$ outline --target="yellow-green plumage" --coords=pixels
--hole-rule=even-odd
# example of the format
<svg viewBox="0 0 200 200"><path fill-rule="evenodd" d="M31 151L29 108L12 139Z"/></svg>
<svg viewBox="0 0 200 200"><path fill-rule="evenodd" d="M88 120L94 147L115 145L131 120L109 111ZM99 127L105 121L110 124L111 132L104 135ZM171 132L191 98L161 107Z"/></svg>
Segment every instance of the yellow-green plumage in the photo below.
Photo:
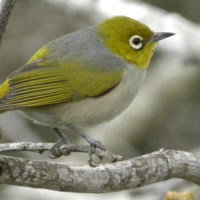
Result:
<svg viewBox="0 0 200 200"><path fill-rule="evenodd" d="M89 152L89 162L92 163L92 153L95 148L105 149L102 144L88 137L83 131L84 128L93 126L103 122L109 121L126 109L136 95L139 88L145 76L146 71L156 46L156 42L174 34L171 33L154 33L146 26L135 20L125 17L113 17L103 22L97 26L90 27L61 37L50 42L37 51L26 64L9 75L5 82L0 87L0 113L12 110L18 110L24 115L36 123L52 127L58 134L60 138L59 142L52 147L51 152L57 156L54 150L59 146L66 143L65 136L58 130L69 128L76 132L88 142L91 148Z"/></svg>
<svg viewBox="0 0 200 200"><path fill-rule="evenodd" d="M50 49L47 49L44 45L44 47L40 49L31 57L27 63L28 64L29 64L40 59L42 59L49 56L50 54Z"/></svg>
<svg viewBox="0 0 200 200"><path fill-rule="evenodd" d="M5 82L0 87L0 112L3 112L15 109L21 111L34 120L46 125L52 126L53 120L59 121L59 123L74 123L79 126L79 122L88 124L92 121L96 121L96 124L113 118L124 110L131 102L135 96L144 76L156 46L156 42L163 37L154 34L147 26L127 17L113 17L103 22L97 26L90 27L64 36L54 40L44 46L34 54L26 64L9 75ZM133 36L142 40L138 44L129 39ZM164 37L170 36L169 34Z"/></svg>
<svg viewBox="0 0 200 200"><path fill-rule="evenodd" d="M106 24L104 21L103 23L99 25L99 30L102 36L103 37L108 48L110 48L113 52L129 62L142 69L146 69L149 65L150 60L153 54L153 52L156 46L156 43L147 43L143 49L138 51L138 50L133 49L128 43L128 39L133 35L141 35L145 42L146 41L153 37L153 32L145 25L135 20L128 18L124 21L124 17L116 17L116 20L113 20L113 18L106 20Z"/></svg>
<svg viewBox="0 0 200 200"><path fill-rule="evenodd" d="M10 88L9 87L9 83L8 79L1 85L0 86L0 100L2 98L9 92Z"/></svg>
<svg viewBox="0 0 200 200"><path fill-rule="evenodd" d="M53 66L50 66L44 62L40 63L35 63L26 65L26 69L30 65L31 71L27 70L11 75L4 85L9 85L9 90L4 89L7 93L5 97L7 99L1 103L1 109L11 109L19 107L35 106L39 106L78 100L88 97L94 97L102 94L119 83L122 77L122 70L112 71L107 71L99 73L94 69L89 70L86 68L81 67L75 63L67 63L53 62L52 60Z"/></svg>

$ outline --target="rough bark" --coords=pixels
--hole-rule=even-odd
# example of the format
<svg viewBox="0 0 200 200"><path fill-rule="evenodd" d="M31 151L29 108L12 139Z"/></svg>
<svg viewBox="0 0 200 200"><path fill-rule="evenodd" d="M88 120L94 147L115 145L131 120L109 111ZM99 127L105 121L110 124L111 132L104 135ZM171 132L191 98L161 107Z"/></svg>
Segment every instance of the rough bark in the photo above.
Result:
<svg viewBox="0 0 200 200"><path fill-rule="evenodd" d="M100 193L124 190L131 189L173 178L181 178L200 185L200 159L192 153L173 150L160 150L160 151L128 160L122 161L112 164L98 165L100 166L94 168L87 165L85 166L78 166L58 164L45 161L37 161L19 158L15 158L6 156L0 156L0 183L5 184L24 186L36 188L41 188L62 191L94 193Z"/></svg>

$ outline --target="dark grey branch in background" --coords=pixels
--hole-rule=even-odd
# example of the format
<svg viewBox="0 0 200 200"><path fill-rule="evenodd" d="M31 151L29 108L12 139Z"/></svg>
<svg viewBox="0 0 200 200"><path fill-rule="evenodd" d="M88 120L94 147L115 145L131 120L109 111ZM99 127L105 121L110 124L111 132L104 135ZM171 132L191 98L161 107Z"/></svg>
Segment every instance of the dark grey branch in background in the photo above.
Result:
<svg viewBox="0 0 200 200"><path fill-rule="evenodd" d="M192 153L174 150L163 150L128 160L122 161L112 164L98 165L100 166L94 168L87 165L85 166L77 166L58 164L42 161L37 161L5 156L0 156L0 184L6 184L23 186L48 189L60 191L80 192L91 193L99 193L117 191L136 188L153 183L166 180L173 178L181 178L195 183L200 186L200 159Z"/></svg>
<svg viewBox="0 0 200 200"><path fill-rule="evenodd" d="M0 43L1 45L1 41L3 37L4 32L5 32L8 20L14 6L16 2L16 0L1 0L0 3Z"/></svg>

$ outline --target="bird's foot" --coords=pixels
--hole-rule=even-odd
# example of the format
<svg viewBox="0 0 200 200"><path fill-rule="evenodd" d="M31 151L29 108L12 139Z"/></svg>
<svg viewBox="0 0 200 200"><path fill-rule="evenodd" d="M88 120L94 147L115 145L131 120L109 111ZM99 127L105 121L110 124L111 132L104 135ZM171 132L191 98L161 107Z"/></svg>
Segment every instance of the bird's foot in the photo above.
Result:
<svg viewBox="0 0 200 200"><path fill-rule="evenodd" d="M96 147L97 148L98 148L102 150L103 151L107 150L106 149L104 145L99 141L98 140L94 140L91 138L87 138L87 142L89 143L90 147L90 149L88 153L88 162L90 165L90 166L94 167L98 166L101 161L102 161L103 157L99 156L98 155L99 160L98 161L94 161L93 158L93 154L95 154Z"/></svg>
<svg viewBox="0 0 200 200"><path fill-rule="evenodd" d="M50 152L52 153L52 156L48 156L52 159L58 158L63 155L66 156L70 155L71 153L71 152L67 147L68 144L69 146L69 143L67 139L68 138L64 138L64 137L62 138L50 148Z"/></svg>
<svg viewBox="0 0 200 200"><path fill-rule="evenodd" d="M103 151L107 150L106 149L104 145L99 141L95 140L91 138L82 131L72 124L67 124L65 125L79 135L89 143L90 147L88 154L88 163L92 166L94 167L99 165L98 164L102 161L103 157L99 156L98 155L99 160L97 161L93 161L92 155L96 153L95 152L96 148L98 148Z"/></svg>

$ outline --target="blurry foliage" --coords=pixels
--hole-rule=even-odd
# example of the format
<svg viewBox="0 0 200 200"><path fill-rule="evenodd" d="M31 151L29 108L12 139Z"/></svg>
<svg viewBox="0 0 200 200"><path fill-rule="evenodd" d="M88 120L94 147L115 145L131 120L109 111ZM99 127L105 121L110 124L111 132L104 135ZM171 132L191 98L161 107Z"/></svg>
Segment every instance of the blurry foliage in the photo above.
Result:
<svg viewBox="0 0 200 200"><path fill-rule="evenodd" d="M186 66L191 67L191 71L194 69L196 72L184 79L180 71L180 77L170 78L169 79L168 83L160 83L163 88L157 93L160 104L158 104L159 109L159 114L155 109L155 113L152 113L151 118L144 122L144 126L141 128L137 134L132 133L130 135L133 146L137 149L140 149L140 153L142 154L157 150L163 147L166 149L176 149L189 151L192 149L199 147L200 133L199 135L200 125L200 83L200 70L196 70L194 66ZM181 70L183 71L187 70L184 66ZM166 69L167 67L167 61L166 63Z"/></svg>
<svg viewBox="0 0 200 200"><path fill-rule="evenodd" d="M191 0L193 1L185 0L178 1L174 0L165 0L167 1L159 0L141 0L143 1L156 6L164 9L170 12L180 13L183 16L195 22L199 23L200 21L200 14L199 10L200 6L200 1L198 0Z"/></svg>

